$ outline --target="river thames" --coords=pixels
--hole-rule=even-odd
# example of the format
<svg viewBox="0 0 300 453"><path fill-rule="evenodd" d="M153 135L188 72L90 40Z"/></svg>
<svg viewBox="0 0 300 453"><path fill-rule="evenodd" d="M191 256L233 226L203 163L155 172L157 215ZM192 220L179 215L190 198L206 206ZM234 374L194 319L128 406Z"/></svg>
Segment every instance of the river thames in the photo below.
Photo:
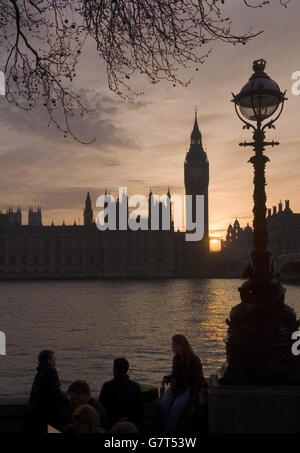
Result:
<svg viewBox="0 0 300 453"><path fill-rule="evenodd" d="M97 396L103 382L111 378L113 359L123 355L130 361L130 377L139 382L159 385L162 376L170 372L172 360L171 338L174 333L181 333L187 336L194 350L201 358L205 375L209 376L225 362L225 352L226 320L231 307L239 303L239 294L237 290L244 280L226 280L220 279L168 280L118 280L84 281L0 282L0 330L6 333L7 341L7 356L0 356L0 396L28 397L37 364L37 355L41 349L53 349L56 353L58 370L64 391L74 379L86 379L90 385L93 393ZM300 317L300 286L285 283L287 291L286 302L293 307Z"/></svg>

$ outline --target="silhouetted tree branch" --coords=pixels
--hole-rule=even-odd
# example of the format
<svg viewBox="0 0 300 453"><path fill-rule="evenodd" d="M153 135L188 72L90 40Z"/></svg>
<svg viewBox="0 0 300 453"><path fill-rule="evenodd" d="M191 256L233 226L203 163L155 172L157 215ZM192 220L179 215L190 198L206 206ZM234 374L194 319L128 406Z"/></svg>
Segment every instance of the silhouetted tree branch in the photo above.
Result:
<svg viewBox="0 0 300 453"><path fill-rule="evenodd" d="M49 125L53 122L64 135L70 134L79 141L69 124L72 116L90 111L90 106L84 106L78 94L72 88L72 82L76 75L76 67L86 39L91 36L95 41L99 57L105 61L109 88L123 98L129 99L142 93L136 92L130 78L137 73L145 75L151 83L155 84L164 79L172 83L187 86L190 80L183 81L178 72L180 68L189 68L193 65L202 64L211 52L213 43L219 40L234 45L245 44L262 32L253 32L251 28L243 35L235 35L232 30L232 24L230 18L224 16L223 6L226 0L39 0L0 0L0 41L2 60L6 77L6 99L25 110L32 110L40 101L49 113ZM271 1L255 0L240 0L241 7L256 8L270 5ZM284 7L290 0L279 0Z"/></svg>

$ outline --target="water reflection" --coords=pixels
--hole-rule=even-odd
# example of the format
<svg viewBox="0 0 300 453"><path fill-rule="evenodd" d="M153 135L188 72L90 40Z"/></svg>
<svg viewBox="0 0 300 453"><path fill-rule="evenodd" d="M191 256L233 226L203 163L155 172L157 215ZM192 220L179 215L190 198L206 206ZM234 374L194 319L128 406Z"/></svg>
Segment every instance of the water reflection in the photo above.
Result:
<svg viewBox="0 0 300 453"><path fill-rule="evenodd" d="M7 333L7 356L0 358L1 395L21 396L28 394L33 376L38 352L45 348L55 349L58 360L57 365L65 387L75 378L88 380L93 391L97 393L103 381L111 378L113 358L124 355L129 359L131 366L131 376L138 381L158 384L162 376L170 371L172 356L170 340L173 334L182 333L188 337L196 352L201 358L207 376L224 363L225 354L223 339L226 333L225 320L232 306L240 302L237 289L242 280L179 280L120 280L83 282L2 282L0 288L1 330ZM287 302L295 308L300 305L300 286L288 285Z"/></svg>

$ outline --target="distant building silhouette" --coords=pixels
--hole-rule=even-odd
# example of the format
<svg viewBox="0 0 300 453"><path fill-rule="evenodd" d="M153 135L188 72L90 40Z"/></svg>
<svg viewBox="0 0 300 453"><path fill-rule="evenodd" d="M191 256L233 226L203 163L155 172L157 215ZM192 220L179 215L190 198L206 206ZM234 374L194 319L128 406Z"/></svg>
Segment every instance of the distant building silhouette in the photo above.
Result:
<svg viewBox="0 0 300 453"><path fill-rule="evenodd" d="M157 212L158 222L158 226L154 226L160 231L164 229L164 225L167 226L170 231L174 231L174 223L172 215L172 209L171 194L169 188L166 194L166 202L157 200L154 199L153 194L151 188L148 197L148 228L149 230L153 229L153 218Z"/></svg>
<svg viewBox="0 0 300 453"><path fill-rule="evenodd" d="M290 207L290 200L285 200L285 209L283 209L282 201L279 203L278 208L274 205L273 210L269 209L268 214L269 246L275 256L280 256L300 253L300 214L294 214Z"/></svg>
<svg viewBox="0 0 300 453"><path fill-rule="evenodd" d="M150 188L148 203L148 225L150 228L155 210L159 213L159 222L157 231L132 231L127 229L129 215L128 200L124 192L116 202L117 209L122 205L125 211L126 225L121 228L119 210L116 211L116 231L99 231L95 223L90 192L87 193L83 213L83 225L74 224L69 226L63 222L59 227L53 223L49 226L42 226L42 211L40 206L34 208L30 207L28 213L28 225L22 225L20 206L15 212L11 207L6 213L0 213L0 279L34 278L93 278L116 277L192 277L204 275L209 252L208 202L209 166L206 154L203 149L201 134L198 127L197 116L195 116L194 128L191 135L191 145L184 164L186 194L192 195L201 194L205 196L205 232L203 240L198 242L186 242L184 232L175 232L170 199L171 194L168 188L166 202L153 200ZM163 229L163 218L170 226L168 230Z"/></svg>
<svg viewBox="0 0 300 453"><path fill-rule="evenodd" d="M269 243L268 247L271 251L279 267L283 257L295 257L295 255L300 254L300 214L294 214L290 207L290 201L286 200L284 209L282 202L268 210L267 220L269 236ZM233 275L242 275L250 257L250 253L253 249L253 234L252 229L248 224L246 228L241 228L237 219L232 227L231 223L227 230L226 240L221 242L221 252L219 260L222 265L227 267L229 273Z"/></svg>
<svg viewBox="0 0 300 453"><path fill-rule="evenodd" d="M90 194L88 191L85 204L84 215L84 225L87 226L92 225L93 223L93 213L91 201Z"/></svg>
<svg viewBox="0 0 300 453"><path fill-rule="evenodd" d="M37 208L29 207L28 214L28 225L31 226L42 226L42 216L41 207L39 206L35 207Z"/></svg>
<svg viewBox="0 0 300 453"><path fill-rule="evenodd" d="M22 223L22 218L21 207L17 206L16 210L15 211L13 207L9 206L9 207L5 214L0 211L0 226L20 226Z"/></svg>
<svg viewBox="0 0 300 453"><path fill-rule="evenodd" d="M222 240L221 243L221 251L229 256L236 258L247 257L249 253L252 249L253 240L252 235L252 228L248 225L243 229L240 225L239 221L236 219L233 225L231 224L229 225L227 230L226 241Z"/></svg>

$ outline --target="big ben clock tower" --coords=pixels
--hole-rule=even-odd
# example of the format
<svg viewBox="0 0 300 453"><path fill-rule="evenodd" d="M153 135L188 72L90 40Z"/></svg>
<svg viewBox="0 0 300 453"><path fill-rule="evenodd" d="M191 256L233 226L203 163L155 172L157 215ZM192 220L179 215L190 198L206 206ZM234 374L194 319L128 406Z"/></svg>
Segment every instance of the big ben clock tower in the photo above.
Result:
<svg viewBox="0 0 300 453"><path fill-rule="evenodd" d="M202 143L202 137L198 126L197 115L197 110L195 113L195 120L193 130L191 134L191 141L189 150L186 155L184 166L184 174L186 195L192 195L192 219L195 223L196 215L196 195L204 195L204 236L201 242L204 248L204 251L209 252L209 230L208 207L208 197L209 175L209 164L206 152L204 151Z"/></svg>

